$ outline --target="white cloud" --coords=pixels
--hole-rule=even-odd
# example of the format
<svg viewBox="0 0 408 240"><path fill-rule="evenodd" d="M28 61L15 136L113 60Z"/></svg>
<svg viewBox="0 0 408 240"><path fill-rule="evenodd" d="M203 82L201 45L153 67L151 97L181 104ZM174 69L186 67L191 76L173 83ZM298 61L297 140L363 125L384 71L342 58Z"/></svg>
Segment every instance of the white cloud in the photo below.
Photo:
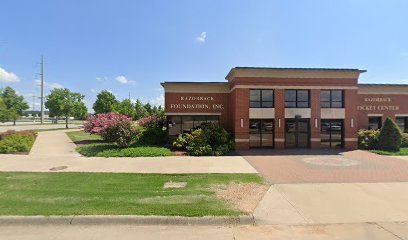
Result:
<svg viewBox="0 0 408 240"><path fill-rule="evenodd" d="M126 78L125 76L121 75L120 75L116 77L115 80L123 84L135 83L135 81L131 81Z"/></svg>
<svg viewBox="0 0 408 240"><path fill-rule="evenodd" d="M96 77L96 80L99 81L106 81L109 79L105 76L101 77Z"/></svg>
<svg viewBox="0 0 408 240"><path fill-rule="evenodd" d="M197 41L201 43L205 43L207 35L207 32L202 32L199 37L196 38Z"/></svg>
<svg viewBox="0 0 408 240"><path fill-rule="evenodd" d="M150 104L157 106L164 106L164 96L162 93L161 95L152 100L149 101Z"/></svg>
<svg viewBox="0 0 408 240"><path fill-rule="evenodd" d="M0 67L0 82L6 82L8 83L19 82L20 80L18 76L12 72L8 72L4 69Z"/></svg>
<svg viewBox="0 0 408 240"><path fill-rule="evenodd" d="M64 86L58 83L44 82L44 87L50 88L51 89L55 89L64 88ZM35 80L35 82L37 86L41 86L41 80Z"/></svg>
<svg viewBox="0 0 408 240"><path fill-rule="evenodd" d="M97 93L97 90L92 88L89 90L93 93Z"/></svg>

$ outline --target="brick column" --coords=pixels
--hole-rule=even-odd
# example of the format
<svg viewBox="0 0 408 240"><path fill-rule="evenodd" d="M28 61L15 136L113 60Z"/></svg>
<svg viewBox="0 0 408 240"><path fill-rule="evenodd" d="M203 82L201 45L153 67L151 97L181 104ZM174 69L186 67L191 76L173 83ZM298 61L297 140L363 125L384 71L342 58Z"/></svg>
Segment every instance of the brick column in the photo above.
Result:
<svg viewBox="0 0 408 240"><path fill-rule="evenodd" d="M358 94L357 90L352 89L354 90L345 90L344 97L345 104L345 108L344 131L344 144L346 149L351 150L357 149L358 145L357 139L358 123L358 114L357 110L358 98Z"/></svg>
<svg viewBox="0 0 408 240"><path fill-rule="evenodd" d="M231 101L233 101L232 107L233 115L233 124L235 143L235 148L239 150L240 149L249 149L249 89L241 89L237 88L231 93L232 97Z"/></svg>
<svg viewBox="0 0 408 240"><path fill-rule="evenodd" d="M274 123L275 125L274 142L275 140L275 149L284 149L285 147L285 98L284 89L275 89L274 92L275 117Z"/></svg>
<svg viewBox="0 0 408 240"><path fill-rule="evenodd" d="M320 89L313 89L311 90L310 91L311 110L310 129L310 147L313 149L317 149L321 147L321 143L320 126L321 121L320 96Z"/></svg>

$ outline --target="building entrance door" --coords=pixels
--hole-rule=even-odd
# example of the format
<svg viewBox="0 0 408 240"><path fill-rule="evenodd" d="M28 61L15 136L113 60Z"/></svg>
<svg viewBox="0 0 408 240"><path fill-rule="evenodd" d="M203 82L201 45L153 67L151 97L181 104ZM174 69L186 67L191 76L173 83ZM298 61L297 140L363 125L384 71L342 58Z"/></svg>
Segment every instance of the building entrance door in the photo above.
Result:
<svg viewBox="0 0 408 240"><path fill-rule="evenodd" d="M294 119L285 119L285 147L288 148L305 148L309 147L309 119L296 118Z"/></svg>
<svg viewBox="0 0 408 240"><path fill-rule="evenodd" d="M249 128L250 132L250 146L251 148L258 147L262 147L273 148L274 146L274 120L272 119L250 119L250 124Z"/></svg>

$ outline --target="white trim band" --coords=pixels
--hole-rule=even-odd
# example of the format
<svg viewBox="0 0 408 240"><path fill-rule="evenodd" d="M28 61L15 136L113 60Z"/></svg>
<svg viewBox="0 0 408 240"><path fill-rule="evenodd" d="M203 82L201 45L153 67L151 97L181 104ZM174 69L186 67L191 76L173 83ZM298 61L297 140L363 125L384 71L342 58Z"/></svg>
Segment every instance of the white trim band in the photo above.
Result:
<svg viewBox="0 0 408 240"><path fill-rule="evenodd" d="M285 142L285 139L283 138L275 138L274 141L277 142Z"/></svg>
<svg viewBox="0 0 408 240"><path fill-rule="evenodd" d="M249 139L235 139L235 142L238 142L236 143L241 142L246 142L244 143L249 142Z"/></svg>
<svg viewBox="0 0 408 240"><path fill-rule="evenodd" d="M236 88L241 89L345 89L343 90L350 89L357 90L358 88L359 87L349 86L280 86L272 85L268 86L262 85L236 85L229 91L231 92L235 90Z"/></svg>
<svg viewBox="0 0 408 240"><path fill-rule="evenodd" d="M344 141L350 142L354 142L359 140L356 138L344 138Z"/></svg>
<svg viewBox="0 0 408 240"><path fill-rule="evenodd" d="M165 113L165 115L177 115L184 116L195 115L206 116L211 115L209 116L214 115L221 115L221 113L207 113L203 112L201 113Z"/></svg>

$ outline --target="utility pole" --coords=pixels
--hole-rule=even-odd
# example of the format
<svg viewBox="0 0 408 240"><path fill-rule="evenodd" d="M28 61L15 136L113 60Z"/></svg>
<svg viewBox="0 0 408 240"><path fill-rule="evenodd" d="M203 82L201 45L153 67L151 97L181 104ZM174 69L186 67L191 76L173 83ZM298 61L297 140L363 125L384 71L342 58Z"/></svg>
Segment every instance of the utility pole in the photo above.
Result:
<svg viewBox="0 0 408 240"><path fill-rule="evenodd" d="M44 122L44 65L43 56L41 56L41 75L40 73L41 77L41 124L45 123Z"/></svg>
<svg viewBox="0 0 408 240"><path fill-rule="evenodd" d="M130 91L129 93L129 101L130 99Z"/></svg>

